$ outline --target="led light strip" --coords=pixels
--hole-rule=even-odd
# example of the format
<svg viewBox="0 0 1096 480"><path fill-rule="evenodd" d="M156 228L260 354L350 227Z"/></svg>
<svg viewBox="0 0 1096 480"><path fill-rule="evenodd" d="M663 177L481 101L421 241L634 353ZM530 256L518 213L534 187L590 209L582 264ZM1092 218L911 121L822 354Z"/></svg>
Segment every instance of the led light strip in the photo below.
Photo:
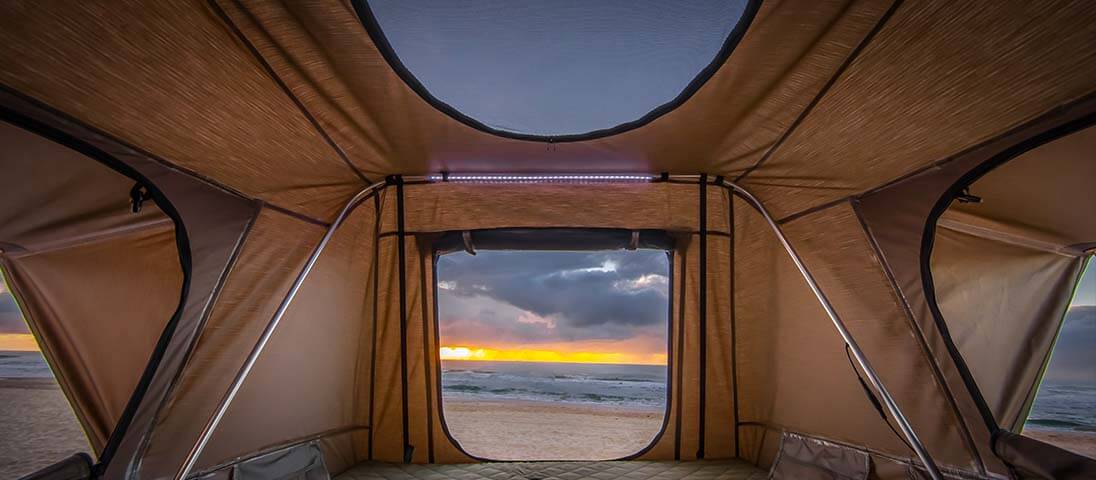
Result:
<svg viewBox="0 0 1096 480"><path fill-rule="evenodd" d="M433 182L446 182L497 183L582 183L605 182L648 182L658 178L658 176L646 174L642 175L630 174L590 174L536 175L512 175L498 174L466 175L462 174L438 175L426 175L427 180Z"/></svg>

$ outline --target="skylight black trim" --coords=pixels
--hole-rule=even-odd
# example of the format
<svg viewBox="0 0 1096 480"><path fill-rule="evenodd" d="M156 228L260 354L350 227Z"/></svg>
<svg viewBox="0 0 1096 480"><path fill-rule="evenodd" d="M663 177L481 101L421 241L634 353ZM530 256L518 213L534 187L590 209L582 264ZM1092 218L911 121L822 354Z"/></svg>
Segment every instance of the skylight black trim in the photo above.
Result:
<svg viewBox="0 0 1096 480"><path fill-rule="evenodd" d="M723 65L740 42L760 7L762 0L748 0L746 5L734 28L729 34L714 59L697 74L675 98L655 108L636 120L619 124L613 127L575 134L553 135L542 135L522 133L495 128L467 115L431 94L401 61L385 35L370 7L367 0L351 0L352 6L375 46L395 73L421 98L433 107L454 119L477 130L493 135L510 139L549 143L563 143L583 141L607 137L639 128L672 111L692 97Z"/></svg>

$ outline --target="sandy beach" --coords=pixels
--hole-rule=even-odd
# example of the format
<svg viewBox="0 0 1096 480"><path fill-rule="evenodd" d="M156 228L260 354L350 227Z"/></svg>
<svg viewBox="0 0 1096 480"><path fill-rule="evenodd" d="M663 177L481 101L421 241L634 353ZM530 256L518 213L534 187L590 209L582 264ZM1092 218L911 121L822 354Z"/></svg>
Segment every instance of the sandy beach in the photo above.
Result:
<svg viewBox="0 0 1096 480"><path fill-rule="evenodd" d="M589 460L619 458L634 453L648 445L661 428L664 413L661 409L580 403L513 400L488 400L448 398L444 404L444 415L450 432L467 452L480 457L500 460L523 459L543 460L560 459ZM85 438L61 391L52 379L30 378L10 379L0 378L0 460L0 478L18 478L74 453L88 451ZM1096 458L1096 434L1027 427L1023 434L1052 443L1080 454Z"/></svg>
<svg viewBox="0 0 1096 480"><path fill-rule="evenodd" d="M502 401L462 400L447 398L444 402L444 414L450 433L468 453L485 458L500 460L551 460L555 459L590 460L615 459L635 453L648 445L662 427L664 411L660 409L576 403L509 400Z"/></svg>
<svg viewBox="0 0 1096 480"><path fill-rule="evenodd" d="M1053 444L1067 450L1092 458L1096 458L1096 432L1080 432L1034 428L1028 426L1023 429L1023 435L1048 443Z"/></svg>
<svg viewBox="0 0 1096 480"><path fill-rule="evenodd" d="M10 379L0 378L0 460L0 479L15 479L49 465L63 458L79 452L90 452L86 439L62 392L52 378L26 378Z"/></svg>

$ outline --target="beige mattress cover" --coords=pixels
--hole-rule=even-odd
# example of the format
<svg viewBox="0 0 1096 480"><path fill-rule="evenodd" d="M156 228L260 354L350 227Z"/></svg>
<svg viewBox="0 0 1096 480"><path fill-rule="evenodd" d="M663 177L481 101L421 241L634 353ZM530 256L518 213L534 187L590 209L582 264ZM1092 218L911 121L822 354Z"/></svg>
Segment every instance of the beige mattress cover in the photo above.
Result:
<svg viewBox="0 0 1096 480"><path fill-rule="evenodd" d="M589 462L512 462L457 464L399 464L368 462L360 464L335 477L336 480L487 480L536 479L540 480L613 479L619 478L673 480L683 479L696 480L759 480L765 478L766 473L751 464L739 460L681 461L611 461Z"/></svg>

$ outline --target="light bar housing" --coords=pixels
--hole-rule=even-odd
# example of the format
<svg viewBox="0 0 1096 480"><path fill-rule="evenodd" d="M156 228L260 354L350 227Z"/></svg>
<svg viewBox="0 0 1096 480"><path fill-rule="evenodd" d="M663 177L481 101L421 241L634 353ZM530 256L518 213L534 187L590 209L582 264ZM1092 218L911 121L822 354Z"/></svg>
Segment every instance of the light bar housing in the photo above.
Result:
<svg viewBox="0 0 1096 480"><path fill-rule="evenodd" d="M645 174L434 174L425 176L427 181L436 182L485 183L645 183L658 179L659 175Z"/></svg>

